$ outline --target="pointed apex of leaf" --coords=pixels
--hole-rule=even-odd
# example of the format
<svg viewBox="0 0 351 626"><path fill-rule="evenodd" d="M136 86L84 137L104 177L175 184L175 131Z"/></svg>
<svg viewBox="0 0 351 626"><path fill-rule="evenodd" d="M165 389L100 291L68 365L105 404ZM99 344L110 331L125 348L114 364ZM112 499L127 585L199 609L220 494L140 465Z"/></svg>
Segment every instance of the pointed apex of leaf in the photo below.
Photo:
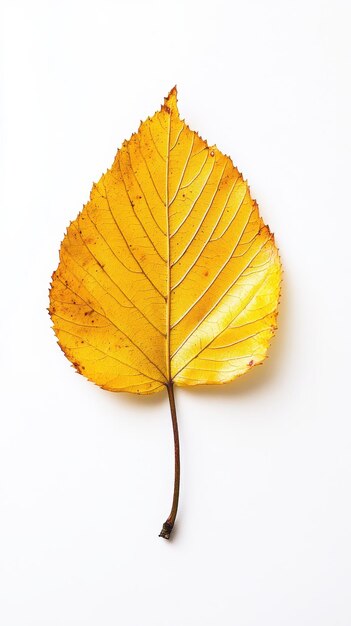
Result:
<svg viewBox="0 0 351 626"><path fill-rule="evenodd" d="M179 116L178 108L177 103L177 88L175 85L170 91L168 95L164 99L164 103L162 106L162 111L163 109L166 113L173 114Z"/></svg>

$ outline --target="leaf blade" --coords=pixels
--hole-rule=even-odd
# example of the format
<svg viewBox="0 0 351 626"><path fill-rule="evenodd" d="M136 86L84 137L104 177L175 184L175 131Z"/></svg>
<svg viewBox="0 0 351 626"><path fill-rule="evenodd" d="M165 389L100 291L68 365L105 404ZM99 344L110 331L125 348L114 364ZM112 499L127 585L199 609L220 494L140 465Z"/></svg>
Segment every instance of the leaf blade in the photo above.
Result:
<svg viewBox="0 0 351 626"><path fill-rule="evenodd" d="M140 124L139 131L121 146L111 167L93 187L89 202L68 229L61 247L59 268L54 272L50 296L50 310L59 344L78 371L103 388L134 393L154 393L172 381L178 385L190 385L229 382L264 360L270 340L275 330L281 271L280 261L273 237L259 215L257 204L252 198L247 184L229 158L203 140L180 119L177 106L177 93L173 88L159 112Z"/></svg>

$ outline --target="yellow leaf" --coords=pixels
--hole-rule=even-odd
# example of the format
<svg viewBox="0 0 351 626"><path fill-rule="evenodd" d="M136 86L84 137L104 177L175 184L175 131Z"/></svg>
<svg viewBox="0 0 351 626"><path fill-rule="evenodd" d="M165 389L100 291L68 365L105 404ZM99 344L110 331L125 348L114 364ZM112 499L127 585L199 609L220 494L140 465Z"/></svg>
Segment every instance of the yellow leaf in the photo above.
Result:
<svg viewBox="0 0 351 626"><path fill-rule="evenodd" d="M263 361L275 329L281 274L281 267L273 236L260 217L256 202L251 198L248 186L230 159L213 146L209 146L179 118L175 87L169 94L159 112L141 124L138 132L122 145L112 166L93 187L89 201L69 228L61 246L59 266L53 275L50 297L50 312L60 346L77 370L104 389L144 394L156 392L166 387L169 395L175 446L175 476L172 509L159 535L168 539L173 528L178 506L180 466L178 429L172 385L193 385L229 382Z"/></svg>
<svg viewBox="0 0 351 626"><path fill-rule="evenodd" d="M53 276L50 298L50 312L61 348L79 372L105 389L143 394L159 391L171 381L178 386L230 382L264 360L270 340L275 330L281 271L280 263L273 236L260 218L256 202L251 198L248 185L231 161L214 146L210 146L180 119L177 107L177 95L174 87L158 113L141 124L138 132L122 145L112 166L93 187L89 201L69 227L61 246L59 266Z"/></svg>

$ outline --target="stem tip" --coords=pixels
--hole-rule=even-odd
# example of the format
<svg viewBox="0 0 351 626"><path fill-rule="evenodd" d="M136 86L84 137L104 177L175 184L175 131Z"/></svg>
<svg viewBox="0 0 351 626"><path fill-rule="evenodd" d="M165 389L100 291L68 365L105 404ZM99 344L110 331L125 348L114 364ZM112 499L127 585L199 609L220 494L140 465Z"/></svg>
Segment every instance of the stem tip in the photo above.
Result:
<svg viewBox="0 0 351 626"><path fill-rule="evenodd" d="M164 539L169 539L173 528L173 524L172 524L167 521L163 524L163 525L162 529L159 535L159 537L166 538Z"/></svg>

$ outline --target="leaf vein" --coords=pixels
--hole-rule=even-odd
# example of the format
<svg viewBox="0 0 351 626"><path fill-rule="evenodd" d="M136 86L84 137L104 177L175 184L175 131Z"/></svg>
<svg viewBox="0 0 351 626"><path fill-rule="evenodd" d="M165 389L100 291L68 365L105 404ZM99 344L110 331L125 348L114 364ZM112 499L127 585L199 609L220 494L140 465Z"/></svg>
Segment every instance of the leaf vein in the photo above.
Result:
<svg viewBox="0 0 351 626"><path fill-rule="evenodd" d="M217 335L203 348L201 348L199 352L190 359L178 372L176 376L182 371L193 361L218 338L228 329L236 318L241 314L244 309L242 308L231 320L223 330ZM263 280L258 284L252 296L249 300L244 308L246 308L248 304L252 301L260 287L262 286L267 279L266 275ZM195 328L194 331L190 334L188 338L195 332ZM241 327L247 324L241 324L240 327ZM178 351L182 346L181 346L176 350ZM261 318L264 319L266 315ZM258 255L261 250L256 254ZM217 302L216 306L220 302ZM260 321L259 319L254 321ZM233 284L232 286L228 289L232 288ZM206 315L210 314L211 310L210 312ZM200 323L203 321L202 319ZM184 345L184 341L182 345Z"/></svg>

